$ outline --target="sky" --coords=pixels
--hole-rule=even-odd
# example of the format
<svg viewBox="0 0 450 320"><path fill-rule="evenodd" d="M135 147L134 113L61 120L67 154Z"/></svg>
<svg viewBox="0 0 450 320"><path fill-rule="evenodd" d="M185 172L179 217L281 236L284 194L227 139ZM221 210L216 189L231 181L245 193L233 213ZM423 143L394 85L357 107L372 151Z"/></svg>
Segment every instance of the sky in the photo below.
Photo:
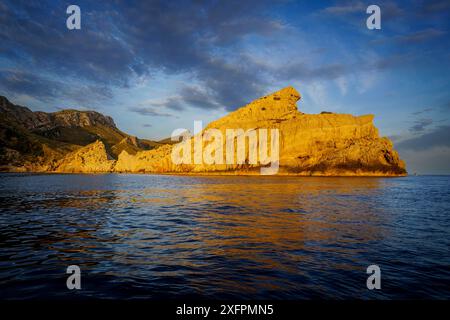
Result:
<svg viewBox="0 0 450 320"><path fill-rule="evenodd" d="M257 98L290 85L295 87L303 97L298 104L299 110L306 113L334 112L358 115L373 114L381 136L390 137L410 173L429 174L450 174L450 1L281 1L248 0L204 1L40 1L0 0L0 93L14 103L26 106L33 110L52 112L62 109L94 110L113 117L120 130L137 136L156 140L166 138L177 128L192 129L194 120L202 120L204 125ZM66 27L67 7L73 3L81 8L81 30L70 30ZM381 29L368 30L366 8L373 3L381 8Z"/></svg>

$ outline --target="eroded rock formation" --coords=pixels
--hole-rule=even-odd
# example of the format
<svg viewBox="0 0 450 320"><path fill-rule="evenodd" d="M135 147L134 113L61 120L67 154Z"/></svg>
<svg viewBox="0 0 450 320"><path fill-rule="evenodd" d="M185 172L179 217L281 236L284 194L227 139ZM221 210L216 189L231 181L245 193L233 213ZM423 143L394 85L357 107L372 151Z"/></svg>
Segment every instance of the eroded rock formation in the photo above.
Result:
<svg viewBox="0 0 450 320"><path fill-rule="evenodd" d="M319 175L401 175L406 174L405 165L400 159L392 144L388 138L380 137L376 128L373 124L373 115L354 116L347 114L334 114L329 112L320 114L305 114L298 111L296 104L301 95L292 87L288 87L270 95L260 98L220 119L209 124L204 130L214 128L220 130L225 137L225 129L240 129L274 128L279 129L280 135L280 174ZM142 151L132 156L123 151L119 156L115 170L122 172L168 172L193 173L248 174L259 174L258 165L244 164L222 164L218 165L190 164L174 165L170 159L171 149L170 145L149 151ZM204 151L209 142L203 142Z"/></svg>
<svg viewBox="0 0 450 320"><path fill-rule="evenodd" d="M115 162L111 156L107 152L104 144L99 140L71 153L67 154L64 158L57 163L52 171L58 172L76 173L74 172L85 173L110 172L114 169Z"/></svg>
<svg viewBox="0 0 450 320"><path fill-rule="evenodd" d="M58 162L67 155L98 140L102 142L106 150L113 158L117 159L118 155L124 150L133 155L138 151L151 149L162 144L153 141L141 139L128 135L117 128L112 118L93 111L64 110L51 113L42 112L38 111L34 112L25 107L13 104L4 97L0 96L0 171L54 171ZM77 171L72 166L70 171Z"/></svg>
<svg viewBox="0 0 450 320"><path fill-rule="evenodd" d="M256 100L224 117L209 124L200 134L203 137L208 129L218 129L225 137L227 129L241 129L245 131L262 128L267 129L279 129L279 174L310 175L362 175L393 176L406 174L405 166L388 138L380 137L377 129L373 123L373 115L354 116L349 114L336 114L329 112L318 114L304 114L297 109L296 104L301 95L292 87L288 87ZM55 123L57 128L88 127L92 133L92 128L112 128L108 136L115 141L113 145L105 145L108 139L98 140L81 148L69 148L58 154L58 148L48 148L39 154L40 160L48 158L47 162L43 161L33 167L24 167L20 170L67 172L126 172L204 174L259 174L260 164L253 164L248 162L249 151L248 146L244 146L245 162L238 164L174 164L171 157L173 145L163 144L150 150L144 150L143 142L136 138L122 133L117 129L111 118L89 113L75 116L69 111L70 117L63 112L48 117L40 113L15 111L24 123L25 127L52 132ZM8 157L17 156L15 149L7 146ZM204 151L211 142L203 141L202 146ZM196 151L192 148L192 157ZM118 156L117 160L113 159L114 155ZM32 138L29 143L33 144Z"/></svg>

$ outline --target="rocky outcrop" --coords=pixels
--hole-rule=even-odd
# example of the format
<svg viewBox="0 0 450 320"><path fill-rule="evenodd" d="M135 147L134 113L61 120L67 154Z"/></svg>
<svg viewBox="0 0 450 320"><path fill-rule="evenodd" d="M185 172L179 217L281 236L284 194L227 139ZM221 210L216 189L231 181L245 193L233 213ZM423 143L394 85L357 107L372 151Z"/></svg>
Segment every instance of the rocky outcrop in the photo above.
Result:
<svg viewBox="0 0 450 320"><path fill-rule="evenodd" d="M68 153L93 143L98 140L102 141L108 153L115 158L124 150L132 154L142 150L148 150L162 144L148 140L142 140L122 132L117 128L112 118L93 111L64 110L52 113L47 113L38 111L34 112L25 107L13 104L4 97L0 96L0 171L47 171L54 167L54 162L61 159Z"/></svg>
<svg viewBox="0 0 450 320"><path fill-rule="evenodd" d="M207 129L217 129L221 131L224 137L226 129L239 129L248 130L261 128L272 129L278 129L280 134L279 169L278 174L313 175L375 175L379 176L392 175L402 175L406 174L405 164L400 159L392 144L388 138L380 137L376 128L373 124L373 115L354 116L347 114L334 114L329 112L320 114L305 114L297 110L296 102L300 99L300 95L293 87L288 87L270 95L260 98L220 119L209 124L202 133L203 138ZM133 156L125 152L120 153L115 170L122 172L158 172L191 173L246 174L259 174L258 169L260 165L248 164L248 145L245 151L247 161L243 164L186 164L174 165L171 160L171 145L149 151L142 151ZM203 142L204 151L210 142Z"/></svg>
<svg viewBox="0 0 450 320"><path fill-rule="evenodd" d="M122 151L118 158L114 171L126 173L158 173L182 171L182 166L176 166L172 164L171 156L172 146L168 145L164 145L158 148L144 152L140 151L134 155L129 154L127 151Z"/></svg>
<svg viewBox="0 0 450 320"><path fill-rule="evenodd" d="M97 112L93 111L64 110L49 114L54 126L73 127L82 127L97 126L101 125L117 129L116 125L111 117L103 115Z"/></svg>
<svg viewBox="0 0 450 320"><path fill-rule="evenodd" d="M215 129L225 137L227 129L242 129L243 133L261 129L278 129L279 135L279 167L278 174L293 175L327 175L352 176L359 175L394 176L406 174L405 164L393 148L392 142L388 138L380 137L377 129L373 123L373 115L354 116L349 114L337 114L329 112L318 114L305 114L299 111L296 104L301 97L293 87L288 87L256 100L222 118L212 122L198 135L187 142L192 146L195 138L201 138L202 151L211 147L212 143L206 136L209 129ZM63 111L51 114L33 112L24 107L17 106L13 107L0 98L0 111L10 119L14 118L22 121L28 130L33 129L34 135L28 135L23 127L7 127L3 120L4 131L0 130L4 137L16 135L15 140L25 139L28 146L21 149L12 143L3 143L5 154L0 160L15 158L22 154L20 150L28 150L38 142L43 146L23 165L13 164L17 170L66 172L122 172L204 174L260 174L261 164L250 161L249 144L236 145L233 158L238 159L238 152L246 157L239 163L234 162L227 164L223 157L220 164L191 163L175 164L172 160L172 152L178 145L157 143L147 140L141 140L123 133L117 129L112 119L94 112ZM198 150L192 147L189 155L193 158L198 155ZM226 150L226 142L222 141L223 150ZM75 144L82 140L84 147Z"/></svg>
<svg viewBox="0 0 450 320"><path fill-rule="evenodd" d="M76 172L83 173L93 173L112 172L115 162L111 156L107 152L104 144L99 140L78 150L68 154L56 164L54 169L51 171L58 172L63 172L72 173Z"/></svg>
<svg viewBox="0 0 450 320"><path fill-rule="evenodd" d="M34 112L28 108L10 103L6 97L0 96L0 111L6 114L29 130L33 131L46 130L50 130L57 127L85 127L102 125L117 129L116 125L111 117L103 115L94 111L82 111L69 109L51 113L42 112L38 111Z"/></svg>

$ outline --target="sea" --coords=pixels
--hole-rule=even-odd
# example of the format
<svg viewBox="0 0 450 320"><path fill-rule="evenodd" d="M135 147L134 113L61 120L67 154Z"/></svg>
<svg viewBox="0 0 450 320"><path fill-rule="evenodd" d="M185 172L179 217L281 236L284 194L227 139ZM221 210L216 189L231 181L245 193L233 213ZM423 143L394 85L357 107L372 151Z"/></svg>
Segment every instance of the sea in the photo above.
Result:
<svg viewBox="0 0 450 320"><path fill-rule="evenodd" d="M450 176L413 176L393 178L363 177L227 176L184 176L132 174L22 174L0 173L0 299L21 300L46 299L54 300L125 299L238 299L243 300L364 299L450 299ZM378 269L379 289L368 286L373 268ZM78 277L80 289L69 289L68 282L73 283L73 275ZM69 266L77 266L79 272L75 274Z"/></svg>

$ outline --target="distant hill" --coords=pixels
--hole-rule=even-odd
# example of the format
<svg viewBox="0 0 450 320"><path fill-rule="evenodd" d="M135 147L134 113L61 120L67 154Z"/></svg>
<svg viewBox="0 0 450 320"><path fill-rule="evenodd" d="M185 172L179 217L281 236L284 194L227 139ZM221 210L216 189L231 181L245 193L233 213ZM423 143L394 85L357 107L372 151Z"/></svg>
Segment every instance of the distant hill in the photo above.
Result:
<svg viewBox="0 0 450 320"><path fill-rule="evenodd" d="M94 111L81 111L69 109L51 113L37 111L33 112L29 108L13 104L5 96L0 96L0 165L5 171L10 166L18 167L23 166L40 168L47 162L57 161L69 153L99 140L104 144L107 152L113 159L117 159L118 155L124 150L131 154L135 154L139 151L150 150L163 144L158 142L138 138L127 134L119 130L111 117L103 115Z"/></svg>

